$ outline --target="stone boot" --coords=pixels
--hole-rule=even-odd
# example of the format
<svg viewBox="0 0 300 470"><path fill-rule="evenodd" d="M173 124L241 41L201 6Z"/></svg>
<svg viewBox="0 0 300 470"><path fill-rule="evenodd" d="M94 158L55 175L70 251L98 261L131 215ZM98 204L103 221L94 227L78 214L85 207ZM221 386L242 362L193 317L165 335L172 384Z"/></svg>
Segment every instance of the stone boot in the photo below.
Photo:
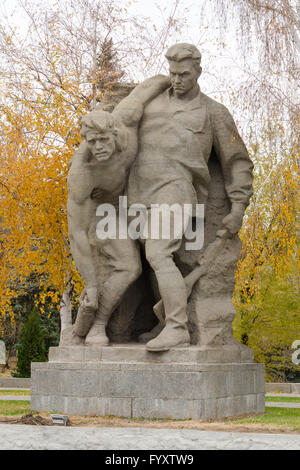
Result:
<svg viewBox="0 0 300 470"><path fill-rule="evenodd" d="M164 327L164 325L163 324L159 322L153 329L138 336L138 342L142 343L146 343L151 340L155 338L162 330Z"/></svg>
<svg viewBox="0 0 300 470"><path fill-rule="evenodd" d="M107 323L105 320L96 319L87 336L86 337L85 341L85 345L90 346L106 346L109 344L109 340L106 334L105 328Z"/></svg>
<svg viewBox="0 0 300 470"><path fill-rule="evenodd" d="M61 336L59 346L83 346L84 344L84 338L77 335L74 331L74 330L73 326L69 327L61 332Z"/></svg>
<svg viewBox="0 0 300 470"><path fill-rule="evenodd" d="M161 332L157 337L150 341L146 345L146 349L149 351L158 352L162 351L166 351L172 348L177 347L185 347L190 345L190 336L189 332L187 328L176 327L172 327L167 325Z"/></svg>

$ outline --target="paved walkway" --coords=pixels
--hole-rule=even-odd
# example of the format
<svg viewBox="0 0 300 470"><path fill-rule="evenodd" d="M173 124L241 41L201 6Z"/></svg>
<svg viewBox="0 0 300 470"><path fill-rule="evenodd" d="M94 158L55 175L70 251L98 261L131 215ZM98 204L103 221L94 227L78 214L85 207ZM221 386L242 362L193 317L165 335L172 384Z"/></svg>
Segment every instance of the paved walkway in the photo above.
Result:
<svg viewBox="0 0 300 470"><path fill-rule="evenodd" d="M76 427L48 427L0 424L0 450L111 450L300 450L300 434L285 434L235 433L192 430L159 429L139 428L98 428Z"/></svg>
<svg viewBox="0 0 300 470"><path fill-rule="evenodd" d="M300 408L300 403L286 402L268 402L270 401L266 402L266 407L271 407L288 408Z"/></svg>
<svg viewBox="0 0 300 470"><path fill-rule="evenodd" d="M28 395L1 395L0 393L0 401L3 400L23 401L30 401L30 396Z"/></svg>
<svg viewBox="0 0 300 470"><path fill-rule="evenodd" d="M296 397L300 398L300 394L295 394L291 393L287 394L279 393L266 393L265 396L268 397L278 397L282 398L291 397Z"/></svg>

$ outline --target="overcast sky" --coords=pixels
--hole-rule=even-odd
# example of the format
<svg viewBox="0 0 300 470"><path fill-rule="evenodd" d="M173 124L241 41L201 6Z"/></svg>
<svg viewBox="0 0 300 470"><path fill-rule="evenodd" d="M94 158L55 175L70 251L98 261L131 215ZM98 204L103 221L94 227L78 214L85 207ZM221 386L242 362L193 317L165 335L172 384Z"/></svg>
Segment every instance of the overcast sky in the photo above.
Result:
<svg viewBox="0 0 300 470"><path fill-rule="evenodd" d="M210 96L222 102L234 112L236 120L245 121L244 112L241 116L236 106L232 104L230 98L230 88L235 82L238 87L245 77L241 67L240 53L236 41L234 31L235 19L231 18L232 26L226 37L221 38L225 45L220 44L220 36L217 19L215 19L211 7L211 0L180 0L178 9L179 17L184 19L185 23L179 32L169 39L168 46L178 42L189 42L198 46L202 54L202 63L203 73L199 81L201 89ZM168 18L173 8L173 0L133 0L128 12L137 17L148 16L151 22L158 25ZM18 0L0 0L0 13L8 15L10 21L15 21L21 31L26 31L27 20L25 15L17 10ZM30 0L38 5L49 5L49 8L57 3L57 0ZM129 3L125 0L114 0L119 7ZM134 81L140 81L144 77L132 76ZM162 72L167 72L167 62L163 59L162 63L166 65ZM60 7L65 0L59 0ZM202 8L206 4L204 14ZM157 74L158 70L153 72Z"/></svg>
<svg viewBox="0 0 300 470"><path fill-rule="evenodd" d="M189 42L198 46L202 54L203 75L201 79L204 90L211 93L219 93L217 84L207 72L217 72L229 68L238 80L238 70L232 70L236 68L235 60L236 62L238 55L234 34L226 38L226 45L224 48L220 47L218 39L219 32L218 27L218 22L213 20L213 14L209 8L210 0L180 0L178 12L185 20L185 26L182 27L180 34L177 34L170 38L171 43L178 42ZM169 0L133 0L129 10L136 16L148 16L153 24L161 24L163 20L168 18L173 8L173 1ZM23 13L18 14L18 0L0 0L0 12L6 12L9 17L14 12L14 19L20 29L26 31L27 20ZM50 6L56 4L56 0L42 0ZM204 16L202 13L202 7L205 3L208 7ZM118 5L127 4L127 1L117 0ZM37 5L41 4L41 0L31 0L31 2L36 2ZM60 0L60 5L63 4L64 0Z"/></svg>

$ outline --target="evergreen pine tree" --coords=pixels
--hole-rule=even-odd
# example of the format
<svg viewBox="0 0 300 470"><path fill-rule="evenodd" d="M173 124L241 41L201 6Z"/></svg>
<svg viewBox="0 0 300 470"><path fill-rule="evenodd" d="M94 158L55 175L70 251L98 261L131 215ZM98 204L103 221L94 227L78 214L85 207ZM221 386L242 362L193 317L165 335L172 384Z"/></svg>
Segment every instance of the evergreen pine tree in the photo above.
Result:
<svg viewBox="0 0 300 470"><path fill-rule="evenodd" d="M124 71L121 70L118 60L117 53L114 47L112 39L107 39L102 43L100 53L96 60L97 76L95 86L97 93L100 97L105 93L109 93L110 94L114 86L124 75Z"/></svg>
<svg viewBox="0 0 300 470"><path fill-rule="evenodd" d="M17 372L16 377L30 377L31 373L31 362L42 362L46 361L44 338L43 332L40 323L40 317L35 308L30 314L21 331L20 346L18 352Z"/></svg>

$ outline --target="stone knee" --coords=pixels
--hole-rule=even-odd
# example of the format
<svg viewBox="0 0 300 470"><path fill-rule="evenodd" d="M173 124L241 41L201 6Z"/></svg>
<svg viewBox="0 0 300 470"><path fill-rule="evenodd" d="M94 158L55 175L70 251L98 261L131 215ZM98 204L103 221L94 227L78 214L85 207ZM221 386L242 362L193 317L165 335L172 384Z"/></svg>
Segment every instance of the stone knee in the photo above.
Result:
<svg viewBox="0 0 300 470"><path fill-rule="evenodd" d="M155 271L163 271L172 270L174 267L173 255L166 253L160 248L162 247L157 246L153 243L150 244L146 242L145 249L145 256L151 267Z"/></svg>
<svg viewBox="0 0 300 470"><path fill-rule="evenodd" d="M118 260L115 264L113 268L114 273L116 273L119 277L121 276L124 281L128 286L138 279L142 272L142 267L141 262L139 258L130 258L126 257L126 258Z"/></svg>
<svg viewBox="0 0 300 470"><path fill-rule="evenodd" d="M128 284L132 284L135 280L137 280L142 273L142 267L141 263L136 263L132 264L132 260L128 261L128 264L124 270L126 273L128 281Z"/></svg>

